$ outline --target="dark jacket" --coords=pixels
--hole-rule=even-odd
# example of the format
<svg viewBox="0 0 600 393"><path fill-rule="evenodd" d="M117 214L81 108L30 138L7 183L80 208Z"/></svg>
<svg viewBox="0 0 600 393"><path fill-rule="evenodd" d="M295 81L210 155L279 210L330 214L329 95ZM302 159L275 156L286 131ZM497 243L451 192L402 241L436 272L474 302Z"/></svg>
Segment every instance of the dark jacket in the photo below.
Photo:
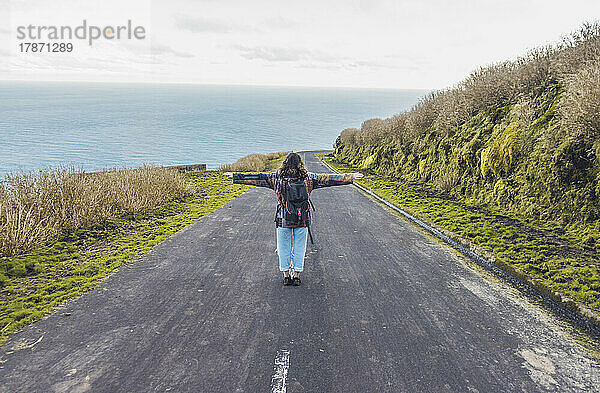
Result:
<svg viewBox="0 0 600 393"><path fill-rule="evenodd" d="M283 182L281 177L275 173L233 173L233 182L237 184L244 184L270 188L275 191L278 202L275 222L277 227L281 227L288 228L297 226L288 225L285 221L284 214L282 207L283 198L282 191ZM309 196L313 189L342 185L351 184L353 180L353 174L326 174L308 173L305 182ZM309 210L309 224L312 224L312 216Z"/></svg>

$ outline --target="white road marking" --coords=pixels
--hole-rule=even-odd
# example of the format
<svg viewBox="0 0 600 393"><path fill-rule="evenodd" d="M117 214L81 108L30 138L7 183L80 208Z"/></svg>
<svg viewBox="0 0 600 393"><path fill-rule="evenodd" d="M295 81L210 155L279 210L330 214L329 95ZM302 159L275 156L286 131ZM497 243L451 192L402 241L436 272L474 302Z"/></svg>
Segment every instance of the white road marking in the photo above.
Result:
<svg viewBox="0 0 600 393"><path fill-rule="evenodd" d="M271 384L271 393L286 393L286 387L287 377L289 365L289 360L290 350L279 350L277 353L274 364L274 373L272 377Z"/></svg>

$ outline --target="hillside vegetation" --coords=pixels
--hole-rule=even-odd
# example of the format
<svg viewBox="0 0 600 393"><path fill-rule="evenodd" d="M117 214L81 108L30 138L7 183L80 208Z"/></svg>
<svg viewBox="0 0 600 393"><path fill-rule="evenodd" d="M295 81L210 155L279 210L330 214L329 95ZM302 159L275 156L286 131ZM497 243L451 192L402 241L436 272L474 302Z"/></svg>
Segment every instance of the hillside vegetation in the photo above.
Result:
<svg viewBox="0 0 600 393"><path fill-rule="evenodd" d="M579 247L597 252L600 248L599 196L600 192L600 25L588 23L558 44L539 48L518 59L480 68L454 87L430 93L409 111L386 119L365 120L360 129L344 129L334 144L336 160L397 182L425 184L434 188L440 196L511 216L569 239Z"/></svg>
<svg viewBox="0 0 600 393"><path fill-rule="evenodd" d="M275 170L281 163L290 151L282 151L280 152L276 152L265 154L254 153L241 158L234 163L221 165L218 170L225 172L259 172Z"/></svg>
<svg viewBox="0 0 600 393"><path fill-rule="evenodd" d="M91 227L127 214L137 214L149 211L176 199L192 195L195 190L175 169L145 166L137 169L116 169L104 172L88 173L81 169L75 168L46 169L31 173L23 172L9 174L0 184L0 256L12 256L21 254L69 232Z"/></svg>

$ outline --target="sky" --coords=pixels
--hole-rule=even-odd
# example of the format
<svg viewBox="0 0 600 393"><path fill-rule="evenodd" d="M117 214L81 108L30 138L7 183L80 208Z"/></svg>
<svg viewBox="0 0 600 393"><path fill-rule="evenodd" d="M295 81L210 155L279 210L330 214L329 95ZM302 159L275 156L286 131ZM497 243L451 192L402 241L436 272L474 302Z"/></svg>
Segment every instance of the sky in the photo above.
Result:
<svg viewBox="0 0 600 393"><path fill-rule="evenodd" d="M538 46L555 43L585 22L599 21L600 15L600 0L501 0L343 0L268 1L264 0L85 0L0 0L0 80L132 82L345 87L419 89L440 89L452 86L478 67L515 58ZM115 28L132 20L132 25L144 27L145 39L97 39L90 46L87 40L51 40L46 36L38 42L70 42L73 46L71 53L22 53L20 44L37 40L18 39L18 26L81 26L84 19L90 25Z"/></svg>

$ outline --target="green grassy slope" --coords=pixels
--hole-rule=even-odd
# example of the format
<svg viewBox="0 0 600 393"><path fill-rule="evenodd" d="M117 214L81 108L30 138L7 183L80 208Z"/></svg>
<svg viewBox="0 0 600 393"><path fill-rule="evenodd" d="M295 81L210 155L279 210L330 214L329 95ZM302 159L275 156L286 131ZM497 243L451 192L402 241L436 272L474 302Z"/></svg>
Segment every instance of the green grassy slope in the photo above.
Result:
<svg viewBox="0 0 600 393"><path fill-rule="evenodd" d="M556 113L557 106L563 94L559 83L539 89L540 113L524 125L518 118L519 104L509 104L498 108L493 106L475 115L441 139L435 129L426 130L421 136L425 146L417 152L400 144L385 142L361 145L340 144L336 147L335 155L338 160L378 174L406 181L429 183L441 192L470 204L477 205L518 216L522 219L566 235L583 246L600 248L599 223L600 168L596 159L596 141L583 138L568 138L560 128Z"/></svg>

